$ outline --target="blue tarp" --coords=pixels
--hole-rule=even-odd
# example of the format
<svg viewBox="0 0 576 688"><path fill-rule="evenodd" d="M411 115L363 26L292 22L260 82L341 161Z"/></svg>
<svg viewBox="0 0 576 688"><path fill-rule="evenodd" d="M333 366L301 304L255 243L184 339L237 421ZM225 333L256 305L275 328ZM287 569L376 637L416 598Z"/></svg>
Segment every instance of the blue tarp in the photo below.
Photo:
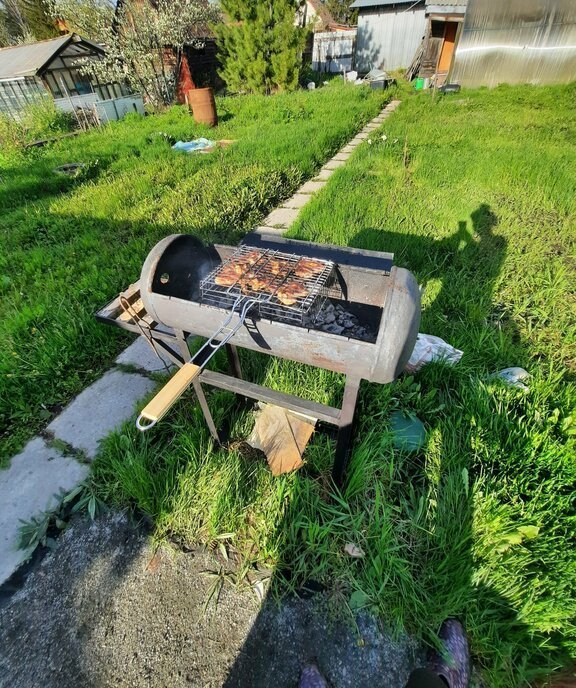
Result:
<svg viewBox="0 0 576 688"><path fill-rule="evenodd" d="M181 141L177 141L172 147L172 149L182 151L187 153L191 153L200 150L215 146L217 142L204 138L200 138L195 140L187 142Z"/></svg>

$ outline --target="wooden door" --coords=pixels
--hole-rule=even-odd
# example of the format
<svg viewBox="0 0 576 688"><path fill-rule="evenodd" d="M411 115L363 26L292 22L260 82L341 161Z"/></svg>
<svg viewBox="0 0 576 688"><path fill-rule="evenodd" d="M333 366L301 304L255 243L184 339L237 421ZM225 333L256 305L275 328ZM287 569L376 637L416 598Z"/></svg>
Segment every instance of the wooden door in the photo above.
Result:
<svg viewBox="0 0 576 688"><path fill-rule="evenodd" d="M454 51L456 35L458 24L457 22L445 22L444 38L438 64L437 72L440 73L448 72L450 68Z"/></svg>

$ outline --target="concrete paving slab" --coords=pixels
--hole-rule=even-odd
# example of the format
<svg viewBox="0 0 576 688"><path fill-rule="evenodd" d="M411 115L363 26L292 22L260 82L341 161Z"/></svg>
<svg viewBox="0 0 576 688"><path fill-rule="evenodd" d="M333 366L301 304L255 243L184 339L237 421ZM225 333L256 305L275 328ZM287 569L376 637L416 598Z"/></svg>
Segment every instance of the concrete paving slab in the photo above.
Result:
<svg viewBox="0 0 576 688"><path fill-rule="evenodd" d="M304 206L310 199L310 195L299 193L295 193L292 197L288 199L284 202L282 207L291 208L300 208Z"/></svg>
<svg viewBox="0 0 576 688"><path fill-rule="evenodd" d="M314 179L314 181L327 181L334 172L334 170L325 168L322 168L319 173Z"/></svg>
<svg viewBox="0 0 576 688"><path fill-rule="evenodd" d="M376 123L377 124L370 124L365 127L364 131L372 131L379 128L381 125Z"/></svg>
<svg viewBox="0 0 576 688"><path fill-rule="evenodd" d="M288 227L295 221L299 211L298 209L292 208L279 207L272 211L264 220L265 225L275 227L277 226Z"/></svg>
<svg viewBox="0 0 576 688"><path fill-rule="evenodd" d="M346 160L336 160L333 158L324 165L323 170L324 171L333 171L345 165Z"/></svg>
<svg viewBox="0 0 576 688"><path fill-rule="evenodd" d="M337 161L346 161L350 158L351 154L351 152L339 152L339 153L335 155L332 159L332 160Z"/></svg>
<svg viewBox="0 0 576 688"><path fill-rule="evenodd" d="M99 441L131 417L136 403L155 388L155 383L143 375L132 373L125 373L119 370L111 370L82 392L47 428L55 437L84 452L89 458L93 458L97 453Z"/></svg>
<svg viewBox="0 0 576 688"><path fill-rule="evenodd" d="M159 351L161 358L156 355L144 337L140 336L121 353L115 361L117 364L128 365L150 372L166 372L166 367L170 368L174 366L168 356Z"/></svg>
<svg viewBox="0 0 576 688"><path fill-rule="evenodd" d="M271 235L278 235L282 234L285 230L285 228L272 227L264 226L260 226L253 230L253 233L264 235L270 234Z"/></svg>
<svg viewBox="0 0 576 688"><path fill-rule="evenodd" d="M308 181L299 188L298 193L308 194L312 194L322 189L326 185L326 181Z"/></svg>
<svg viewBox="0 0 576 688"><path fill-rule="evenodd" d="M31 552L17 549L21 520L28 521L34 517L54 508L58 502L56 495L62 489L68 492L88 476L89 468L71 457L65 457L60 451L50 448L42 438L35 438L26 445L22 452L12 458L9 468L0 472L0 585L5 582L28 557Z"/></svg>
<svg viewBox="0 0 576 688"><path fill-rule="evenodd" d="M356 146L357 145L348 144L340 150L340 154L346 154L351 153L355 150Z"/></svg>
<svg viewBox="0 0 576 688"><path fill-rule="evenodd" d="M369 132L368 132L364 130L360 132L355 138L360 140L360 141L364 140L369 137Z"/></svg>

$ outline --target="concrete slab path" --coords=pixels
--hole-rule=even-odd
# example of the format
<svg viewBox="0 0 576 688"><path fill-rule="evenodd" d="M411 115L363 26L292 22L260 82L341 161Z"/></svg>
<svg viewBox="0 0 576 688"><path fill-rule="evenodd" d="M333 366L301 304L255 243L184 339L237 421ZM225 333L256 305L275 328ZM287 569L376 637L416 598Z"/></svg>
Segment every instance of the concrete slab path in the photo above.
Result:
<svg viewBox="0 0 576 688"><path fill-rule="evenodd" d="M132 416L136 404L155 388L155 383L143 375L128 373L113 369L86 389L53 421L47 426L47 431L53 434L55 438L65 442L75 449L81 451L90 459L94 458L98 450L99 442Z"/></svg>
<svg viewBox="0 0 576 688"><path fill-rule="evenodd" d="M87 477L89 468L72 457L66 457L58 450L49 446L43 438L37 437L30 441L18 455L12 458L10 466L0 474L0 586L28 558L30 551L18 549L19 531L23 521L27 521L57 506L59 500L58 493L69 491Z"/></svg>

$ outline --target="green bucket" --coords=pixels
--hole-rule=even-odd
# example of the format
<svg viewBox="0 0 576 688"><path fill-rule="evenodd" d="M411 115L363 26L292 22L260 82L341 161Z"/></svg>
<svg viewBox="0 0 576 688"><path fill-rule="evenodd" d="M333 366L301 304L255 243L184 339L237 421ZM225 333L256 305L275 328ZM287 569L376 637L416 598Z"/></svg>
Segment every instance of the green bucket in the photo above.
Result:
<svg viewBox="0 0 576 688"><path fill-rule="evenodd" d="M422 90L424 87L425 79L421 77L418 77L415 81L415 82L414 88L417 90Z"/></svg>

